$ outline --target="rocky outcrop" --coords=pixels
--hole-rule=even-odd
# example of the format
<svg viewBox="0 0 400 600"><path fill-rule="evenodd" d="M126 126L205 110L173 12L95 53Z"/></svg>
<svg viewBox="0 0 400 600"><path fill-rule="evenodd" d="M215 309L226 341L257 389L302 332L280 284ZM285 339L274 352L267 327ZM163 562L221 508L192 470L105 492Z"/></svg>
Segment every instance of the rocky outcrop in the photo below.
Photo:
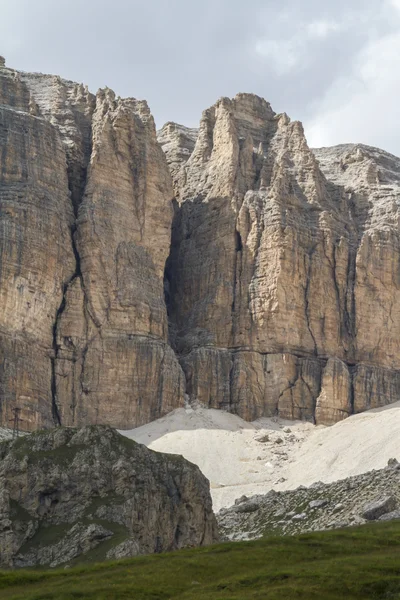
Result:
<svg viewBox="0 0 400 600"><path fill-rule="evenodd" d="M1 261L1 377L0 423L9 426L15 406L20 409L21 428L28 430L59 424L107 423L121 427L132 427L152 420L183 404L184 375L167 341L168 328L163 285L164 268L170 245L173 189L165 157L157 141L154 122L146 103L132 99L118 99L110 89L100 90L95 98L84 86L52 76L22 73L6 68L4 64L0 66L0 159L1 163L0 202L2 208Z"/></svg>
<svg viewBox="0 0 400 600"><path fill-rule="evenodd" d="M169 293L170 336L186 376L188 394L207 406L231 410L248 420L275 413L284 418L305 418L330 425L352 413L396 401L400 392L398 334L396 327L398 240L398 209L395 201L399 196L400 160L376 150L358 146L312 151L307 144L301 124L273 112L269 104L255 95L241 94L232 99L223 98L203 114L196 144L188 160L190 146L178 127L167 124L159 136L173 169L176 205L171 254L166 265Z"/></svg>
<svg viewBox="0 0 400 600"><path fill-rule="evenodd" d="M222 536L230 540L254 539L266 535L289 535L312 531L339 528L363 524L368 521L400 519L398 507L400 502L400 470L398 461L392 458L386 468L327 484L318 481L308 488L302 486L294 490L279 492L272 490L265 495L259 495L248 498L244 496L236 501L235 505L227 509L223 509L216 515Z"/></svg>
<svg viewBox="0 0 400 600"><path fill-rule="evenodd" d="M81 429L61 428L33 434L14 441L0 443L0 567L70 564L85 555L85 560L123 557L209 544L217 540L216 520L213 513L208 481L197 467L179 456L156 453L123 437L109 426L89 426Z"/></svg>
<svg viewBox="0 0 400 600"><path fill-rule="evenodd" d="M154 123L146 103L115 98L113 92L106 90L97 94L95 111L93 115L92 151L87 173L85 190L78 212L75 239L78 269L66 292L66 304L57 324L57 365L56 370L58 401L61 420L64 424L87 423L107 423L121 427L149 422L183 403L183 375L173 352L167 343L167 319L163 291L164 266L169 251L173 193L166 163L156 140Z"/></svg>

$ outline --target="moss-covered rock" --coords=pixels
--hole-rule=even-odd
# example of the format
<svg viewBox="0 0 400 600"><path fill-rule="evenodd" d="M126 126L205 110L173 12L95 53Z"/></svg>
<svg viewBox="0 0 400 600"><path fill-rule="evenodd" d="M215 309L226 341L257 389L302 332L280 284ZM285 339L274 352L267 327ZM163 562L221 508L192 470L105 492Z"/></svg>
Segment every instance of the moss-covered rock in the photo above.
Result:
<svg viewBox="0 0 400 600"><path fill-rule="evenodd" d="M179 456L157 453L120 435L117 431L107 426L88 426L81 429L63 428L38 432L17 440L0 443L0 565L4 567L69 564L81 560L99 560L107 557L157 552L210 543L217 539L216 521L213 514L208 482L197 467Z"/></svg>

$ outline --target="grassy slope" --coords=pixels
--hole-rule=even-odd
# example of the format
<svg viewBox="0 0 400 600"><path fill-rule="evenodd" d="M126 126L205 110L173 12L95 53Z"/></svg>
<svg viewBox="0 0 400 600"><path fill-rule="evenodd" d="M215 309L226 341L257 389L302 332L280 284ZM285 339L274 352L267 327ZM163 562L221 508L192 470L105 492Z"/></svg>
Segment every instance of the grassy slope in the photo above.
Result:
<svg viewBox="0 0 400 600"><path fill-rule="evenodd" d="M151 600L179 599L183 600L302 599L312 600L327 599L400 599L400 522L391 522L338 531L308 534L295 537L272 538L250 542L223 544L202 549L183 551L56 571L16 571L0 573L0 599L49 600L91 599L96 600L128 599Z"/></svg>

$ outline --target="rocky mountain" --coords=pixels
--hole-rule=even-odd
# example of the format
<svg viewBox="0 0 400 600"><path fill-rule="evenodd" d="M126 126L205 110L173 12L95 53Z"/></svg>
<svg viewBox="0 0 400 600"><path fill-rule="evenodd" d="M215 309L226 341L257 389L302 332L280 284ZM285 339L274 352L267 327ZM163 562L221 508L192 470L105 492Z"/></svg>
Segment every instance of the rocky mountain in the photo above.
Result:
<svg viewBox="0 0 400 600"><path fill-rule="evenodd" d="M71 564L78 557L88 560L123 557L208 544L218 539L215 517L213 513L208 481L196 466L179 456L156 453L122 436L109 426L88 426L81 429L59 428L0 443L0 567Z"/></svg>
<svg viewBox="0 0 400 600"><path fill-rule="evenodd" d="M147 422L183 403L184 377L174 353L167 342L167 317L163 292L164 263L169 253L173 190L166 160L157 140L153 119L145 102L118 98L110 89L100 90L95 97L83 86L51 76L20 73L0 65L0 119L1 287L0 334L1 338L0 411L2 425L8 425L16 405L20 408L21 426L29 430L61 424L107 423L119 427Z"/></svg>
<svg viewBox="0 0 400 600"><path fill-rule="evenodd" d="M396 401L400 392L399 365L399 237L400 159L379 150L358 145L312 151L308 146L301 124L274 113L268 103L255 95L240 94L233 99L223 98L203 113L196 143L188 160L193 134L168 123L159 137L172 169L177 201L174 220L171 251L166 269L170 292L168 307L171 321L171 339L185 373L189 395L207 406L229 409L248 420L267 415L314 420L329 425L351 414Z"/></svg>
<svg viewBox="0 0 400 600"><path fill-rule="evenodd" d="M327 484L318 481L308 488L301 486L294 490L279 492L272 490L265 495L257 495L250 498L244 496L237 499L234 506L220 511L217 516L221 534L227 540L253 539L266 535L290 535L305 532L346 527L364 524L369 521L400 519L400 466L396 459L392 459L386 468Z"/></svg>
<svg viewBox="0 0 400 600"><path fill-rule="evenodd" d="M118 98L108 87L93 95L84 86L53 76L23 73L8 68L0 60L0 300L0 425L9 426L15 407L20 408L21 427L28 430L59 424L105 423L126 429L147 423L184 404L186 399L233 412L248 420L270 415L330 424L358 412L398 400L400 389L399 304L399 196L400 160L380 150L358 145L313 151L308 147L302 126L284 114L276 114L265 100L248 93L222 99L203 113L199 131L168 122L157 135L153 119L145 101Z"/></svg>

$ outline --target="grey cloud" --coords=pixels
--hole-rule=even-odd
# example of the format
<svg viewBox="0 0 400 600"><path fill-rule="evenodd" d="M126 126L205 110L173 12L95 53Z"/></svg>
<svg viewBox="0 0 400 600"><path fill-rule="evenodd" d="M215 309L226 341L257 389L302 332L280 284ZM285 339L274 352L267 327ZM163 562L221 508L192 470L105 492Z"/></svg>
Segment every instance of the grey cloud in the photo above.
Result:
<svg viewBox="0 0 400 600"><path fill-rule="evenodd" d="M0 53L5 55L10 66L22 69L57 73L64 77L87 83L94 90L107 84L120 95L147 98L159 127L169 119L193 126L197 124L202 111L223 95L231 96L240 91L254 92L267 98L277 112L285 111L294 118L309 120L336 81L342 78L357 78L357 56L367 44L399 29L399 16L389 0L337 0L330 2L314 0L150 0L146 2L135 0L56 0L0 0L0 15L2 34ZM277 68L285 59L285 51L290 63L288 69Z"/></svg>

